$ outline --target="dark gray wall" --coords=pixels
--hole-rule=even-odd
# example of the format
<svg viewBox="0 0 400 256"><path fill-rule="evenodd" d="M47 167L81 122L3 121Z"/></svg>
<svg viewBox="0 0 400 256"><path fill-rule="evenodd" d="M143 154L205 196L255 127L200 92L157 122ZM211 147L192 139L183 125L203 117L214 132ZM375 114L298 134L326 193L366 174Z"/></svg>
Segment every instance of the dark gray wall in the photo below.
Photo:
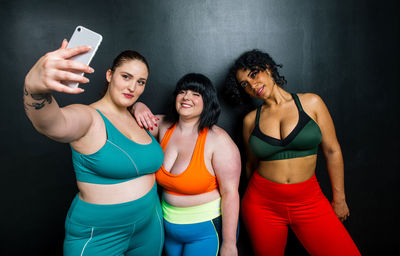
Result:
<svg viewBox="0 0 400 256"><path fill-rule="evenodd" d="M1 216L0 255L60 255L64 233L64 217L76 190L68 145L56 143L36 132L25 115L22 102L22 87L25 75L38 58L48 51L58 48L63 38L69 38L75 26L82 25L101 33L104 39L92 64L96 71L83 95L55 95L61 105L76 103L90 103L96 100L103 85L105 71L115 56L124 49L136 49L148 58L151 68L149 83L141 100L148 104L156 113L161 111L177 80L187 72L199 72L208 75L220 91L229 65L243 51L256 48L269 52L278 63L284 64L282 71L288 81L286 89L292 92L315 92L323 98L331 111L344 154L347 198L352 214L345 224L363 255L392 255L398 253L398 225L399 141L398 71L399 67L399 20L394 1L374 1L352 0L345 1L315 0L294 1L284 0L236 0L110 1L0 1L0 66L2 99L0 101L1 133ZM240 128L243 112L238 108L230 108L222 101L223 107L219 125L226 129L241 148ZM330 197L330 185L322 159L318 164L317 175L326 194ZM301 255L305 252L291 235L288 246L288 255ZM245 231L242 227L239 245L241 255L251 255Z"/></svg>

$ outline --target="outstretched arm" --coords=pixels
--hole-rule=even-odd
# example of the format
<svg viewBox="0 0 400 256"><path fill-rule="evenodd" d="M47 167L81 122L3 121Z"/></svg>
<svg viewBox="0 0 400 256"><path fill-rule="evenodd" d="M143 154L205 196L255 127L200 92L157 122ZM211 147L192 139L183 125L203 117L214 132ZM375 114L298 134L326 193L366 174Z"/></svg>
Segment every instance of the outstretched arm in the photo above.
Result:
<svg viewBox="0 0 400 256"><path fill-rule="evenodd" d="M76 74L70 71L77 71L81 72L92 73L93 69L88 66L68 59L81 53L87 52L90 48L86 46L83 46L66 49L68 43L65 39L58 50L48 53L39 59L26 76L23 91L23 95L25 110L28 117L37 131L59 142L70 142L78 139L86 133L91 123L91 116L87 106L79 105L71 105L61 109L50 92L54 91L72 94L76 94L84 91L80 88L71 88L62 84L61 81L75 81L81 83L87 83L88 79L82 76Z"/></svg>
<svg viewBox="0 0 400 256"><path fill-rule="evenodd" d="M339 219L342 221L346 220L350 213L346 201L344 183L344 166L341 148L337 139L334 124L330 114L325 104L321 98L314 94L308 95L311 99L310 101L316 113L316 120L321 130L322 136L321 148L326 159L327 168L329 175L332 187L333 199L331 203L334 210Z"/></svg>
<svg viewBox="0 0 400 256"><path fill-rule="evenodd" d="M219 184L219 188L221 196L222 228L222 234L223 240L220 252L221 255L238 255L236 244L238 218L239 214L239 195L238 191L241 169L241 162L239 150L235 144L226 132L219 128L217 132L217 137L214 142L216 146L212 159L212 164Z"/></svg>

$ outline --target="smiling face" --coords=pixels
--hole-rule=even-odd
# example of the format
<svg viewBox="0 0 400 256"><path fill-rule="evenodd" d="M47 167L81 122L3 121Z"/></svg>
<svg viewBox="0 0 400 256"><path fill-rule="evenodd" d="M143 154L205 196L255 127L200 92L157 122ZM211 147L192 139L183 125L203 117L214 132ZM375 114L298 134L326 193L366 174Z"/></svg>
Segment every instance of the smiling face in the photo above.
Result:
<svg viewBox="0 0 400 256"><path fill-rule="evenodd" d="M180 117L186 117L190 118L195 117L200 117L201 114L203 110L204 105L202 96L200 93L190 90L182 90L177 94L175 104L176 102L176 110Z"/></svg>
<svg viewBox="0 0 400 256"><path fill-rule="evenodd" d="M250 96L263 99L268 97L271 93L272 89L275 84L272 78L268 69L264 70L259 68L254 68L252 69L241 69L237 71L236 76L238 83Z"/></svg>
<svg viewBox="0 0 400 256"><path fill-rule="evenodd" d="M146 65L142 61L138 60L127 60L113 71L109 69L106 74L106 78L109 84L107 93L115 104L122 107L127 107L131 105L136 102L140 95L143 93L148 76L148 70Z"/></svg>

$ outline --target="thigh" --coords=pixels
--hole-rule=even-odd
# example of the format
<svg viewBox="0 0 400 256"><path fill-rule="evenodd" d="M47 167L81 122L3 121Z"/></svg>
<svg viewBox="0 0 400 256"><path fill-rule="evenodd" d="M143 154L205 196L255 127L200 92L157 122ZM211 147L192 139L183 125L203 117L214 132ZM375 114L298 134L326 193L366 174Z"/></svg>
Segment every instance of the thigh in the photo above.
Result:
<svg viewBox="0 0 400 256"><path fill-rule="evenodd" d="M221 245L220 241L221 237L220 228L221 220L221 216L212 220L200 223L190 224L191 233L193 236L187 240L183 247L182 256L213 256L218 255L219 250Z"/></svg>
<svg viewBox="0 0 400 256"><path fill-rule="evenodd" d="M133 226L120 227L116 228L91 227L78 224L67 221L65 238L64 243L64 256L68 256L85 255L89 256L96 255L103 255L118 256L123 254L129 243L129 239L134 228Z"/></svg>
<svg viewBox="0 0 400 256"><path fill-rule="evenodd" d="M153 256L157 256L161 255L164 243L164 231L161 208L159 203L155 205L155 209L152 215L145 219L136 223L135 228L133 235L130 240L129 248L125 255L127 256L136 255Z"/></svg>
<svg viewBox="0 0 400 256"><path fill-rule="evenodd" d="M344 256L349 255L361 255L347 231L334 212L328 200L324 197L317 202L306 206L302 206L295 212L293 212L293 225L291 225L294 232L307 251L312 255L331 256L339 255Z"/></svg>
<svg viewBox="0 0 400 256"><path fill-rule="evenodd" d="M249 236L254 251L256 255L284 255L287 238L288 226L288 220L286 214L286 209L281 205L268 201L250 187L249 186L243 198L241 207L242 213L242 218Z"/></svg>

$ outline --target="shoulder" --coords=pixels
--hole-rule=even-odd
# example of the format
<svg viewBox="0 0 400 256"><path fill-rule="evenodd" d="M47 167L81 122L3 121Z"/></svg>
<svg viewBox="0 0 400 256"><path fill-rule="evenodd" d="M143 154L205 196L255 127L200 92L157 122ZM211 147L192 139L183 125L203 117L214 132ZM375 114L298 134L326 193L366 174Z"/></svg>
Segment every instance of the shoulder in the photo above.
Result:
<svg viewBox="0 0 400 256"><path fill-rule="evenodd" d="M217 145L218 147L221 145L225 145L234 143L230 136L225 130L220 127L216 125L213 125L212 128L210 128L207 135L207 138L213 145Z"/></svg>
<svg viewBox="0 0 400 256"><path fill-rule="evenodd" d="M325 107L325 103L324 102L320 96L314 93L300 93L302 94L297 94L301 102L301 104L307 113L307 111L313 112L317 112L323 107Z"/></svg>
<svg viewBox="0 0 400 256"><path fill-rule="evenodd" d="M206 147L210 147L211 151L215 153L219 152L225 154L228 152L234 152L238 151L238 149L236 145L230 136L225 130L220 127L216 125L213 125L209 130L207 135L206 146Z"/></svg>
<svg viewBox="0 0 400 256"><path fill-rule="evenodd" d="M214 138L212 139L217 139L219 140L225 138L230 138L229 134L223 129L220 127L216 125L213 125L209 130L207 136Z"/></svg>
<svg viewBox="0 0 400 256"><path fill-rule="evenodd" d="M297 94L302 104L306 104L311 105L319 104L323 103L323 102L322 98L318 95L314 93L300 93L298 94Z"/></svg>

